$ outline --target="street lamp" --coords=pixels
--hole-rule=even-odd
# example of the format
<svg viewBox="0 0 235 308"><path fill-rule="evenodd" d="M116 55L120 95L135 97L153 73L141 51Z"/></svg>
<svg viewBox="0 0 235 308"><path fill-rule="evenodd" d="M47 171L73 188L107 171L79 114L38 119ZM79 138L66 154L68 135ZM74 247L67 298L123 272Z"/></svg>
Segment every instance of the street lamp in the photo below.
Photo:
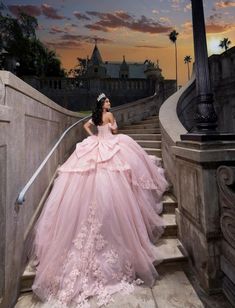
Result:
<svg viewBox="0 0 235 308"><path fill-rule="evenodd" d="M230 140L235 137L233 135L224 133L220 133L216 131L217 123L217 117L214 106L213 101L213 96L210 82L209 69L206 36L204 16L203 5L203 0L191 0L192 6L193 35L194 39L194 45L196 80L196 93L197 105L195 117L196 123L196 129L192 133L188 133L181 136L181 140L208 141L207 140Z"/></svg>
<svg viewBox="0 0 235 308"><path fill-rule="evenodd" d="M197 109L195 117L197 127L199 131L210 130L215 130L217 126L217 115L216 115L213 103L213 96L211 88L209 72L208 56L207 49L206 36L204 16L203 4L203 0L191 0L192 6L193 31L194 41L195 66L196 70L196 85L197 105Z"/></svg>
<svg viewBox="0 0 235 308"><path fill-rule="evenodd" d="M20 62L17 61L15 64L15 73L17 77L18 75L20 66Z"/></svg>

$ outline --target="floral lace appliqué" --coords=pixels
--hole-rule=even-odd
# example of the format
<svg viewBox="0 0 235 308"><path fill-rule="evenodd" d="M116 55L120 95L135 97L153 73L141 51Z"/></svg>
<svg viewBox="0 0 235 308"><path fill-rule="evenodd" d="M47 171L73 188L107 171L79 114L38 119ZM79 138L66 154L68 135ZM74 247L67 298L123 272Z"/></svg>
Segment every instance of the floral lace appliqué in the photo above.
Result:
<svg viewBox="0 0 235 308"><path fill-rule="evenodd" d="M56 301L58 307L90 308L89 299L90 296L97 296L97 302L98 306L106 305L113 301L112 294L119 292L126 294L133 292L135 286L144 282L140 279L134 280L135 274L132 264L130 260L125 260L124 265L120 261L120 257L118 251L106 240L102 234L102 225L99 220L96 209L96 203L92 202L89 207L87 219L83 222L79 231L75 238L73 239L71 248L68 252L64 262L60 283L60 289L57 294L52 294L51 301ZM109 277L106 270L108 267Z"/></svg>

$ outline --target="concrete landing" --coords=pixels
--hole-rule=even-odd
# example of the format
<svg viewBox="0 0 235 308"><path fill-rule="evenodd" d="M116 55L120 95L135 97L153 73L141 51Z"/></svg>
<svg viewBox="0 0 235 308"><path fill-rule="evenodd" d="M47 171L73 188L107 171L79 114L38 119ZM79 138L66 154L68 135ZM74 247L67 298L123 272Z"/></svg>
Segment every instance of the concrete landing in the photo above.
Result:
<svg viewBox="0 0 235 308"><path fill-rule="evenodd" d="M179 265L175 264L169 264L162 267L158 270L160 277L152 288L142 285L136 287L134 292L128 295L124 295L117 293L113 295L114 302L104 307L107 308L203 308L203 305L183 271ZM25 293L19 297L18 301L15 308L39 308L44 306L40 302L36 300L32 293ZM92 308L98 308L95 298L91 298L90 303Z"/></svg>

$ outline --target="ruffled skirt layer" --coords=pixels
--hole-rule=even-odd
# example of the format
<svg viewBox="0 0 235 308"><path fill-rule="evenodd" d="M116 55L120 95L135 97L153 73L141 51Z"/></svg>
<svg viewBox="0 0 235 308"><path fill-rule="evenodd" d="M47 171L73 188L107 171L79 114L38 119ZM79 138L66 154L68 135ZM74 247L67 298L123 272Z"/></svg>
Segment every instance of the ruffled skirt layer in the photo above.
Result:
<svg viewBox="0 0 235 308"><path fill-rule="evenodd" d="M89 307L88 298L96 295L100 306L109 302L112 294L119 291L130 292L136 284L144 283L149 286L153 285L158 275L153 262L160 261L161 257L157 253L153 243L160 237L164 230L164 224L162 218L158 215L162 209L161 197L168 185L162 168L156 166L146 153L134 140L127 136L119 134L110 138L88 137L82 142L77 144L76 149L69 158L59 169L59 176L55 179L53 187L35 227L35 236L33 252L38 262L33 290L42 300L51 301L55 300L63 306L72 307Z"/></svg>

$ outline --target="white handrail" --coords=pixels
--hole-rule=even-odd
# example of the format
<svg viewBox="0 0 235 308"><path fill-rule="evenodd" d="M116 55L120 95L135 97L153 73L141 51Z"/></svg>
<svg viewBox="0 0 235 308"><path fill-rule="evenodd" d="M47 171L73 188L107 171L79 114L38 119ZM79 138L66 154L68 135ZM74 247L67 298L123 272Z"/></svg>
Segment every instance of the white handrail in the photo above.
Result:
<svg viewBox="0 0 235 308"><path fill-rule="evenodd" d="M25 200L25 195L28 190L33 183L36 178L47 162L53 153L69 130L73 128L74 126L87 119L91 117L91 114L79 120L66 129L64 132L53 147L40 165L27 183L21 191L18 196L17 201L16 199L16 204L22 205Z"/></svg>

